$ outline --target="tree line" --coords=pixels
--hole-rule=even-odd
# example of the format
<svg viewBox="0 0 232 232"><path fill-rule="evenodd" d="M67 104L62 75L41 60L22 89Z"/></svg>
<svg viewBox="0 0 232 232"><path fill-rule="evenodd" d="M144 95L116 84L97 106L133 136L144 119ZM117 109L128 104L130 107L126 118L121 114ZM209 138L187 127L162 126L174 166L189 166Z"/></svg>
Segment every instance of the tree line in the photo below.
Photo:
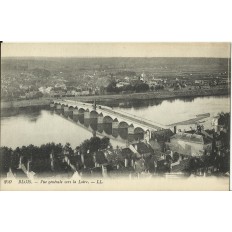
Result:
<svg viewBox="0 0 232 232"><path fill-rule="evenodd" d="M109 93L113 93L130 92L145 92L149 91L149 85L145 83L141 82L139 82L133 85L131 84L126 85L119 87L117 87L117 82L115 81L111 81L106 88L106 91Z"/></svg>
<svg viewBox="0 0 232 232"><path fill-rule="evenodd" d="M70 160L74 160L78 161L73 157L80 157L80 154L84 155L88 161L90 158L92 163L93 154L100 149L104 149L111 146L109 138L105 137L101 139L102 138L97 137L93 137L84 141L78 146L74 150L68 142L64 146L61 144L49 143L38 146L33 145L18 147L15 149L10 148L5 146L0 148L0 174L5 177L10 168L15 171L19 166L20 160L21 158L21 162L26 168L29 161L31 164L31 171L34 171L36 173L46 173L51 172L51 158L53 159L54 165L54 170L52 171L59 172L64 171L68 169L67 165L63 161L65 156L69 157Z"/></svg>

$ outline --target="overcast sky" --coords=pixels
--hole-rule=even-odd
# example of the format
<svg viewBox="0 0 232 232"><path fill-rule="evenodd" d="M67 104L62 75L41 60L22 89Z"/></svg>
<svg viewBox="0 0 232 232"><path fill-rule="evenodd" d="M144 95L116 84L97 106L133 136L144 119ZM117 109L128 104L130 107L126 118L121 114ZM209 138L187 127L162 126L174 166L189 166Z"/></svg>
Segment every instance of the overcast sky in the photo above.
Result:
<svg viewBox="0 0 232 232"><path fill-rule="evenodd" d="M1 43L1 51L2 57L29 57L33 56L42 57L221 57L226 58L230 57L230 43Z"/></svg>

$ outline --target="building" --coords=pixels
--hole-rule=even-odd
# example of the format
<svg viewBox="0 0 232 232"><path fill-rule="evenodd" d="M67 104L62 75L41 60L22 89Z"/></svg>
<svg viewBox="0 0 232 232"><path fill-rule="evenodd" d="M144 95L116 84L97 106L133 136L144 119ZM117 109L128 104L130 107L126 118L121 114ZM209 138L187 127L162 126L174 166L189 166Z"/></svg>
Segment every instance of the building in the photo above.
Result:
<svg viewBox="0 0 232 232"><path fill-rule="evenodd" d="M170 143L166 143L169 148L170 149L174 152L176 152L182 155L189 156L201 156L207 152L211 152L212 148L212 139L201 134L195 134L183 133L179 132L171 137L170 139Z"/></svg>
<svg viewBox="0 0 232 232"><path fill-rule="evenodd" d="M175 134L169 129L162 129L164 130L152 131L151 136L151 141L149 142L154 150L158 149L159 147L161 151L164 151L165 146L165 142L167 142L171 139L169 138Z"/></svg>
<svg viewBox="0 0 232 232"><path fill-rule="evenodd" d="M119 82L116 84L117 89L118 88L119 88L130 85L130 83L126 82L121 82L123 81Z"/></svg>
<svg viewBox="0 0 232 232"><path fill-rule="evenodd" d="M153 150L150 146L150 145L143 142L139 142L135 143L132 143L129 147L132 152L135 153L137 158L147 157L153 154Z"/></svg>

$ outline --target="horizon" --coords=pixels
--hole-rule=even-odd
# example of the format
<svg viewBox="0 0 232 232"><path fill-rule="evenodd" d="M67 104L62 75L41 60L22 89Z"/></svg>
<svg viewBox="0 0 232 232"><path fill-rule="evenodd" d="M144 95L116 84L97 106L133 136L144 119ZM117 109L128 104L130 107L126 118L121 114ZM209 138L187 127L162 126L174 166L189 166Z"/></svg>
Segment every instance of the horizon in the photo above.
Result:
<svg viewBox="0 0 232 232"><path fill-rule="evenodd" d="M180 58L189 59L226 59L231 59L231 57L182 57L184 56L176 57L169 57L165 56L161 57L162 56L158 57L159 56L155 57L128 57L124 56L110 57L92 56L82 56L84 57L76 56L39 56L1 56L2 59L16 59L20 58L25 59L61 59L92 59L96 58L103 59L110 59L114 58L118 59L119 58L136 58L141 59L143 58L148 59L165 58L170 59L175 58L182 59Z"/></svg>

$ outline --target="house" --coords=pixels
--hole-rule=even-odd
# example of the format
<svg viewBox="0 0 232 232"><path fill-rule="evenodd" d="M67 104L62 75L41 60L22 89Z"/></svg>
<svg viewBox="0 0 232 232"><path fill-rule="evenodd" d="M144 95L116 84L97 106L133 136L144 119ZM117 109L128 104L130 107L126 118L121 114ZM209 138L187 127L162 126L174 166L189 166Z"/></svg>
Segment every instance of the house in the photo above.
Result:
<svg viewBox="0 0 232 232"><path fill-rule="evenodd" d="M124 166L127 167L129 166L134 167L134 162L137 158L136 154L129 148L125 148L121 149L121 154L124 161Z"/></svg>
<svg viewBox="0 0 232 232"><path fill-rule="evenodd" d="M202 80L195 80L195 84L202 84L203 83Z"/></svg>
<svg viewBox="0 0 232 232"><path fill-rule="evenodd" d="M152 131L151 138L156 139L158 140L156 141L165 141L171 139L169 138L175 134L169 129L162 129L164 130Z"/></svg>
<svg viewBox="0 0 232 232"><path fill-rule="evenodd" d="M165 144L174 152L176 152L182 155L191 156L201 156L207 152L211 152L212 148L212 139L203 135L204 134L192 134L179 132L171 137L170 139L170 143L168 142Z"/></svg>
<svg viewBox="0 0 232 232"><path fill-rule="evenodd" d="M55 89L56 88L66 89L66 85L63 83L58 83L55 85Z"/></svg>
<svg viewBox="0 0 232 232"><path fill-rule="evenodd" d="M44 94L46 89L46 87L40 86L42 87L38 88L39 91Z"/></svg>
<svg viewBox="0 0 232 232"><path fill-rule="evenodd" d="M123 81L119 82L116 84L117 89L118 88L123 87L131 84L127 82L121 82Z"/></svg>
<svg viewBox="0 0 232 232"><path fill-rule="evenodd" d="M90 91L88 90L82 90L81 95L84 96L90 95Z"/></svg>
<svg viewBox="0 0 232 232"><path fill-rule="evenodd" d="M146 169L145 165L145 161L142 157L141 159L135 161L135 166L134 164L135 168L135 172L138 173L144 172Z"/></svg>
<svg viewBox="0 0 232 232"><path fill-rule="evenodd" d="M130 148L132 152L136 154L136 158L148 157L148 156L152 155L154 151L153 150L150 145L143 142L135 142L137 143L133 143L128 147Z"/></svg>
<svg viewBox="0 0 232 232"><path fill-rule="evenodd" d="M155 148L156 149L160 148L161 151L164 151L165 146L165 142L167 142L171 139L169 138L175 134L169 129L163 129L165 130L153 131L152 130L151 139L150 143L153 149Z"/></svg>

